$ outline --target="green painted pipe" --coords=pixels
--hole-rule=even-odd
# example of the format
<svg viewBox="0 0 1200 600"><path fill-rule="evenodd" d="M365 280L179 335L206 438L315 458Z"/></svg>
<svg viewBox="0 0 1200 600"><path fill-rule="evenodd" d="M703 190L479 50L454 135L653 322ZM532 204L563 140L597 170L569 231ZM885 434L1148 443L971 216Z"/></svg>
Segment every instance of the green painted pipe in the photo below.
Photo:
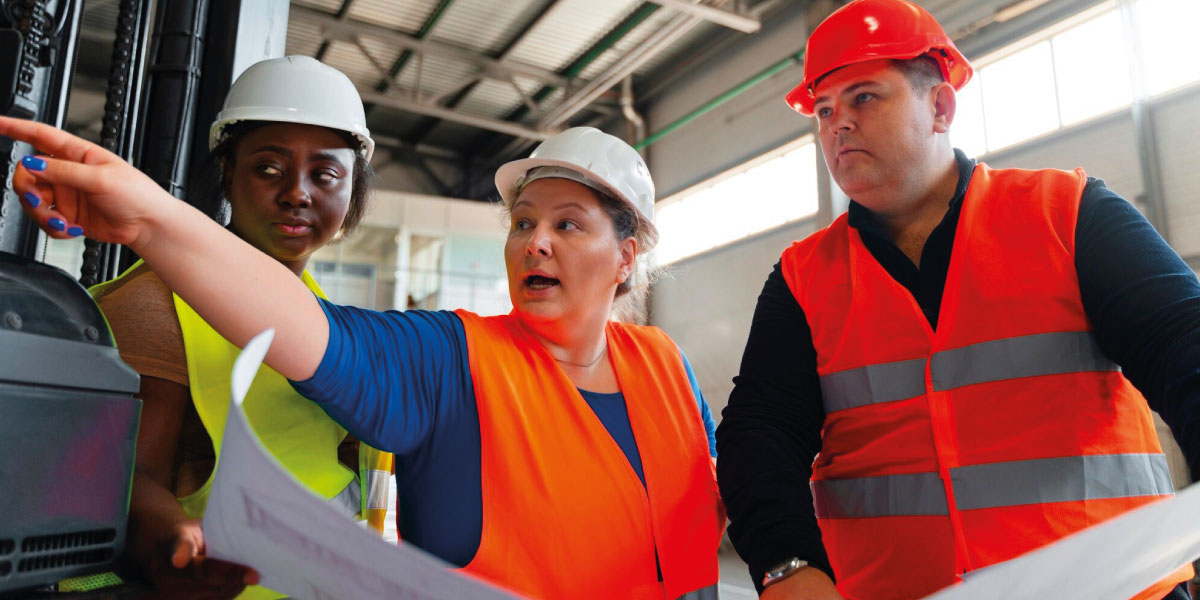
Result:
<svg viewBox="0 0 1200 600"><path fill-rule="evenodd" d="M709 101L633 145L635 149L640 150L652 144L727 102L737 96L760 84L780 72L792 66L803 62L803 50L785 58L743 82Z"/></svg>
<svg viewBox="0 0 1200 600"><path fill-rule="evenodd" d="M433 28L445 13L454 0L441 0L423 24L421 28L416 35L416 39L423 40L432 32ZM388 80L382 81L376 86L376 90L380 92L386 92L392 80L398 75L412 57L414 53L409 49L405 49L398 58L390 70Z"/></svg>
<svg viewBox="0 0 1200 600"><path fill-rule="evenodd" d="M642 5L634 12L572 63L562 72L563 76L569 79L576 77L589 65L618 42L660 8L657 4L647 2ZM557 88L553 86L544 86L535 93L532 98L534 103L539 103L552 94ZM509 116L509 120L516 120L523 116L529 109L521 105L514 114Z"/></svg>

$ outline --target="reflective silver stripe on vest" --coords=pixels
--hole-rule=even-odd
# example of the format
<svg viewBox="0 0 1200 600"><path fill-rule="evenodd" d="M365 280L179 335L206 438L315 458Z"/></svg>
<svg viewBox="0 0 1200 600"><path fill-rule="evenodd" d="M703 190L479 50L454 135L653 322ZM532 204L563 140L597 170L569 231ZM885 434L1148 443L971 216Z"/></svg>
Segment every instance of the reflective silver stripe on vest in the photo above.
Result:
<svg viewBox="0 0 1200 600"><path fill-rule="evenodd" d="M833 480L815 480L811 482L816 515L821 518L853 518L904 515L947 515L948 511L942 483L936 472Z"/></svg>
<svg viewBox="0 0 1200 600"><path fill-rule="evenodd" d="M1118 454L1066 457L994 463L953 468L951 472L957 508L964 510L1056 502L1172 494L1173 490L1165 457L1161 454ZM944 491L937 473L926 473L832 480L811 481L816 513L819 518L854 518L948 514Z"/></svg>
<svg viewBox="0 0 1200 600"><path fill-rule="evenodd" d="M933 387L937 392L973 384L1024 377L1070 373L1119 370L1118 366L1104 356L1088 332L1058 332L1003 339L980 343L934 354L930 365Z"/></svg>
<svg viewBox="0 0 1200 600"><path fill-rule="evenodd" d="M964 510L1028 504L1172 494L1173 489L1165 456L1161 454L1116 454L1079 456L973 465L951 469L957 507Z"/></svg>
<svg viewBox="0 0 1200 600"><path fill-rule="evenodd" d="M720 596L718 589L718 584L713 585L690 592L678 597L678 600L719 600Z"/></svg>
<svg viewBox="0 0 1200 600"><path fill-rule="evenodd" d="M826 413L867 405L901 400L925 394L924 377L925 359L913 359L898 362L875 364L859 368L842 371L819 377Z"/></svg>
<svg viewBox="0 0 1200 600"><path fill-rule="evenodd" d="M356 517L360 513L361 495L360 482L356 476L341 492L328 500L327 503L339 511L339 512L352 518Z"/></svg>
<svg viewBox="0 0 1200 600"><path fill-rule="evenodd" d="M1059 332L1024 336L984 342L933 354L929 365L934 391L944 391L973 384L1041 375L1119 370L1119 366L1103 356L1089 332ZM823 375L820 380L826 414L851 408L912 398L924 394L924 358L876 364Z"/></svg>
<svg viewBox="0 0 1200 600"><path fill-rule="evenodd" d="M389 486L391 475L390 471L374 470L366 470L367 480L367 509L387 509L388 506Z"/></svg>

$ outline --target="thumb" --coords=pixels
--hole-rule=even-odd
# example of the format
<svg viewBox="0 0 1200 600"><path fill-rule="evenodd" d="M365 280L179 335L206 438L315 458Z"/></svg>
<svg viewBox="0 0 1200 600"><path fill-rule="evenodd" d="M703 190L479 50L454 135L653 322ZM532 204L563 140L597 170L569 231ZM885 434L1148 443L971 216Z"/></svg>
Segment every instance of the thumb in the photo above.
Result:
<svg viewBox="0 0 1200 600"><path fill-rule="evenodd" d="M191 519L176 526L176 540L171 559L173 565L177 568L182 568L205 553L204 536L198 519Z"/></svg>
<svg viewBox="0 0 1200 600"><path fill-rule="evenodd" d="M199 549L195 541L188 536L182 536L176 540L172 551L171 562L175 568L180 569L188 565L199 553Z"/></svg>

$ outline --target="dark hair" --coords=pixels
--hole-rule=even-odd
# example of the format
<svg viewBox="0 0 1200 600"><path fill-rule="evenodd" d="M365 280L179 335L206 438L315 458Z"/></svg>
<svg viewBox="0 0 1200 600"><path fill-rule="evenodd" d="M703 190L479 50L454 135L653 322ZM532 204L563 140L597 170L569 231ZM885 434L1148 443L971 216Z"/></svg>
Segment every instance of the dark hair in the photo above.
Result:
<svg viewBox="0 0 1200 600"><path fill-rule="evenodd" d="M632 237L637 240L639 252L648 252L650 248L646 246L647 241L640 225L641 217L635 208L629 203L614 197L609 193L589 187L596 195L600 202L601 206L612 221L615 235L619 242ZM633 280L637 270L635 263L634 271L616 288L616 297L620 297L630 292L633 286Z"/></svg>
<svg viewBox="0 0 1200 600"><path fill-rule="evenodd" d="M909 59L892 59L892 65L905 76L913 90L919 93L924 92L945 81L940 67L936 60L929 53Z"/></svg>
<svg viewBox="0 0 1200 600"><path fill-rule="evenodd" d="M271 121L241 121L226 126L220 143L211 150L201 169L202 194L190 200L195 207L219 222L224 221L223 208L228 199L234 155L238 142L249 133L259 128L279 123ZM352 173L353 181L349 206L339 232L343 238L355 230L364 216L368 199L374 184L374 173L366 159L356 151L360 144L355 137L344 131L329 129L344 139L349 147L356 150Z"/></svg>

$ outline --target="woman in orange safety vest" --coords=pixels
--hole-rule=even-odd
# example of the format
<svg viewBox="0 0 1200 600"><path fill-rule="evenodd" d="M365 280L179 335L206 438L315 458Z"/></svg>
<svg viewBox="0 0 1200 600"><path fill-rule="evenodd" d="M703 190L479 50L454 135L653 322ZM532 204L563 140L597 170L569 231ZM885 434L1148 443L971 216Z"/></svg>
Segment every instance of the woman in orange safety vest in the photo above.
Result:
<svg viewBox="0 0 1200 600"><path fill-rule="evenodd" d="M16 190L54 197L28 212L53 237L63 236L45 224L53 217L83 228L91 238L129 245L215 329L238 346L263 329L276 328L276 339L265 361L357 437L397 456L397 472L425 469L424 487L478 494L477 533L458 531L464 544L444 551L464 570L526 596L541 598L715 598L718 575L716 552L725 519L716 486L704 408L679 348L660 330L610 321L614 299L628 289L641 254L657 241L652 219L654 188L644 161L627 143L592 128L573 128L545 141L530 158L512 162L499 169L495 180L509 213L510 226L504 252L513 311L497 317L423 311L376 313L319 301L293 274L175 199L116 156L54 128L0 118L0 134L27 141L48 155L29 159L14 177ZM402 513L434 521L457 493L419 499L421 489L400 490ZM477 446L476 471L454 451ZM429 535L415 542L438 553L439 536ZM402 520L400 535L412 541Z"/></svg>

